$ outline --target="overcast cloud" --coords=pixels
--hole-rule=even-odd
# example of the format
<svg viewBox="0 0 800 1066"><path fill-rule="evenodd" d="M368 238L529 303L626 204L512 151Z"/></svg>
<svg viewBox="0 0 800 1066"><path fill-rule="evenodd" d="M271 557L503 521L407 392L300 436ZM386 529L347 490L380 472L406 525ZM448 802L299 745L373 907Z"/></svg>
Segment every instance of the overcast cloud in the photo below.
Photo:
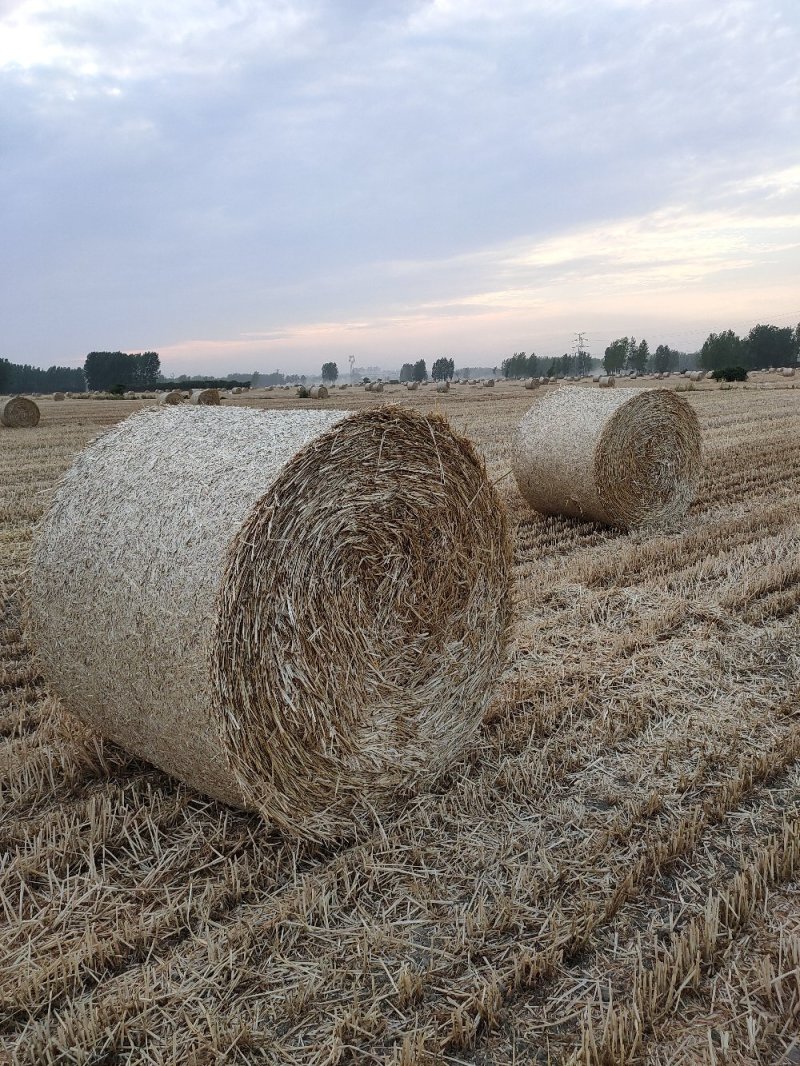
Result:
<svg viewBox="0 0 800 1066"><path fill-rule="evenodd" d="M800 11L796 0L584 0L478 0L307 2L100 0L0 0L0 354L17 361L78 364L90 349L158 350L168 370L315 369L328 357L394 367L410 358L453 355L457 363L492 364L516 349L557 354L570 348L575 330L587 331L594 355L623 332L692 350L712 328L746 329L759 320L792 326L800 317Z"/></svg>

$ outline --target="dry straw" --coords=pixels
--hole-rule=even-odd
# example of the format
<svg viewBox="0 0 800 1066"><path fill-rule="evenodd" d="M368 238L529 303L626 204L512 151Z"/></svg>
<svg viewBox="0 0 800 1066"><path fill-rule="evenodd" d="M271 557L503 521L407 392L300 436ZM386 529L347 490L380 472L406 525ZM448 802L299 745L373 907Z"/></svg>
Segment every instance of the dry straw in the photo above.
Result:
<svg viewBox="0 0 800 1066"><path fill-rule="evenodd" d="M158 401L160 405L176 406L183 403L183 393L179 390L172 390L172 391L160 393Z"/></svg>
<svg viewBox="0 0 800 1066"><path fill-rule="evenodd" d="M31 399L17 395L6 401L0 410L0 423L9 428L32 428L39 424L40 412L38 405Z"/></svg>
<svg viewBox="0 0 800 1066"><path fill-rule="evenodd" d="M66 397L65 393L61 392L55 392L52 397L54 401L65 401Z"/></svg>
<svg viewBox="0 0 800 1066"><path fill-rule="evenodd" d="M615 378L612 376L601 376L596 380L600 388L615 388L616 386Z"/></svg>
<svg viewBox="0 0 800 1066"><path fill-rule="evenodd" d="M275 411L188 407L144 409L96 440L68 471L38 531L31 567L31 634L44 674L70 710L115 742L212 796L260 812L288 831L316 839L335 838L392 810L398 799L434 781L463 751L479 725L502 667L511 615L511 550L503 509L471 444L453 433L444 419L390 406L375 407L345 419L343 412Z"/></svg>
<svg viewBox="0 0 800 1066"><path fill-rule="evenodd" d="M615 389L613 393L562 387L537 399L518 429L513 468L521 492L531 506L543 513L585 518L622 528L644 526L655 528L670 526L684 516L693 497L700 472L701 434L693 407L669 390Z"/></svg>
<svg viewBox="0 0 800 1066"><path fill-rule="evenodd" d="M327 399L329 395L329 391L327 387L323 385L312 387L309 391L309 397L314 400Z"/></svg>

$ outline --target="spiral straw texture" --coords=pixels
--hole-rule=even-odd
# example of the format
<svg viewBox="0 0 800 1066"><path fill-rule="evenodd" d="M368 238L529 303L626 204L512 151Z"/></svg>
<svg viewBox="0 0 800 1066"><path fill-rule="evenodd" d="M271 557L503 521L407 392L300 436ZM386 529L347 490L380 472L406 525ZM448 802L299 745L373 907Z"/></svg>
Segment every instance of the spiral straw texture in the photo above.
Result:
<svg viewBox="0 0 800 1066"><path fill-rule="evenodd" d="M40 418L40 411L38 405L31 399L21 396L16 396L6 401L0 409L0 423L9 428L31 428L38 425Z"/></svg>
<svg viewBox="0 0 800 1066"><path fill-rule="evenodd" d="M540 512L584 518L623 528L640 527L667 528L683 518L693 497L701 468L701 433L695 412L687 402L668 390L619 389L604 391L561 387L536 401L519 426L512 466L520 491L531 506Z"/></svg>
<svg viewBox="0 0 800 1066"><path fill-rule="evenodd" d="M462 753L481 720L504 659L510 617L510 544L503 510L471 445L451 431L444 419L381 406L344 418L342 412L305 411L265 412L187 406L145 409L93 442L68 472L37 534L31 569L31 636L45 675L70 710L106 736L209 795L261 812L287 831L315 839L334 839L392 809L398 799L435 780Z"/></svg>

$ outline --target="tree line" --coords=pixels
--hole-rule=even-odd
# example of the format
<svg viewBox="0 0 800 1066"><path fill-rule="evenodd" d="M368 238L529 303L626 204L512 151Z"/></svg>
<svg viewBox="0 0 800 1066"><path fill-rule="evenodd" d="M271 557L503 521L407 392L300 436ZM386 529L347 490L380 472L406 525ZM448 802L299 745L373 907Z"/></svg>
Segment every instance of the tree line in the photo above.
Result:
<svg viewBox="0 0 800 1066"><path fill-rule="evenodd" d="M751 329L746 337L740 337L732 330L709 334L699 352L689 354L680 352L665 345L659 345L651 356L646 340L636 343L635 338L622 337L614 341L605 349L603 365L608 373L618 373L624 370L648 371L657 373L676 370L691 362L708 371L738 367L745 371L780 366L796 366L800 355L800 323L795 327L779 327L767 324L758 324Z"/></svg>
<svg viewBox="0 0 800 1066"><path fill-rule="evenodd" d="M4 358L0 358L0 393L43 393L75 391L80 392L85 391L86 385L83 369L55 365L45 369L25 364L15 364Z"/></svg>
<svg viewBox="0 0 800 1066"><path fill-rule="evenodd" d="M591 372L593 361L589 353L581 350L573 354L565 353L559 357L540 357L533 353L518 352L501 362L501 372L507 378L556 377L561 376L565 377L585 374Z"/></svg>
<svg viewBox="0 0 800 1066"><path fill-rule="evenodd" d="M152 389L158 384L160 377L160 358L157 352L132 353L114 352L91 352L85 357L84 372L89 390L96 391Z"/></svg>

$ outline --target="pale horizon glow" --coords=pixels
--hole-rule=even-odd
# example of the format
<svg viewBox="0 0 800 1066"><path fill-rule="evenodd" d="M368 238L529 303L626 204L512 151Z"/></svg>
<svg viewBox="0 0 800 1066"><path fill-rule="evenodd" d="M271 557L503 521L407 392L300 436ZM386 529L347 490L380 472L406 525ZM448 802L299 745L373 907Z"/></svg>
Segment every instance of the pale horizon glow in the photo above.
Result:
<svg viewBox="0 0 800 1066"><path fill-rule="evenodd" d="M649 3L636 0L356 0L347 6L311 0L180 0L166 9L153 1L0 0L0 189L3 217L0 356L37 365L81 365L88 350L158 350L166 373L316 372L325 360L398 368L402 362L448 355L459 365L492 366L519 349L551 357L571 350L578 330L596 357L615 336L630 335L693 352L711 331L800 322L800 8L791 0Z"/></svg>

